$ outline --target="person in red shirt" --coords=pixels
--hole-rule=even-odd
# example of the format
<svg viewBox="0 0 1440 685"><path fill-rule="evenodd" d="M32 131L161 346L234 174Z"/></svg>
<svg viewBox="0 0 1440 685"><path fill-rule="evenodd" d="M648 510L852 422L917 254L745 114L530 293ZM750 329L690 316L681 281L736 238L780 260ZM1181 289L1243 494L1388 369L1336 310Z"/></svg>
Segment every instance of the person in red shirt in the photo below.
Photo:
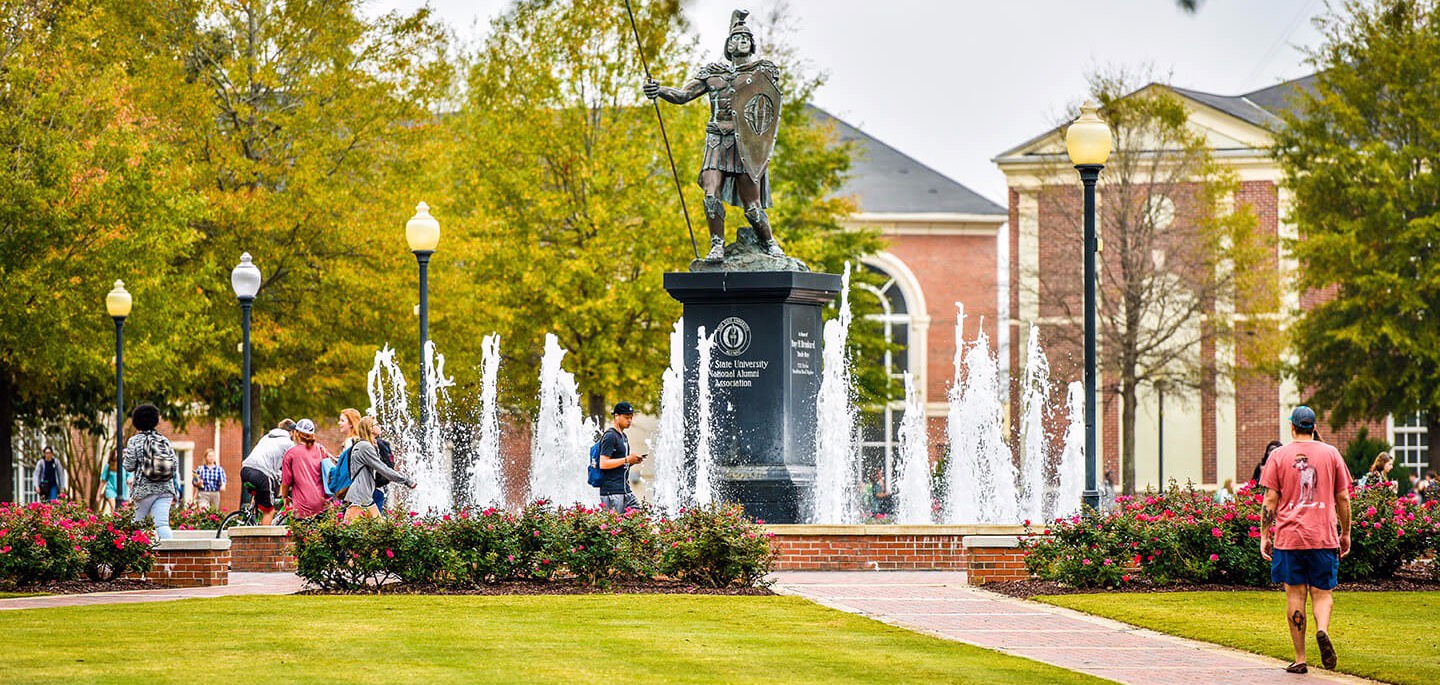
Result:
<svg viewBox="0 0 1440 685"><path fill-rule="evenodd" d="M1306 601L1310 599L1316 625L1316 637L1325 669L1334 669L1338 659L1328 632L1333 605L1332 589L1338 584L1338 561L1349 553L1351 540L1350 473L1337 449L1315 439L1316 414L1306 406L1298 406L1290 415L1292 442L1273 451L1261 475L1260 484L1267 489L1263 505L1260 546L1261 555L1272 563L1271 582L1283 583L1287 594L1287 617L1296 659L1286 670L1293 673L1306 673Z"/></svg>
<svg viewBox="0 0 1440 685"><path fill-rule="evenodd" d="M296 445L283 454L281 470L281 494L290 510L291 518L309 518L322 512L327 507L327 497L321 479L321 463L328 455L324 447L316 441L314 423L309 419L303 419L295 426Z"/></svg>

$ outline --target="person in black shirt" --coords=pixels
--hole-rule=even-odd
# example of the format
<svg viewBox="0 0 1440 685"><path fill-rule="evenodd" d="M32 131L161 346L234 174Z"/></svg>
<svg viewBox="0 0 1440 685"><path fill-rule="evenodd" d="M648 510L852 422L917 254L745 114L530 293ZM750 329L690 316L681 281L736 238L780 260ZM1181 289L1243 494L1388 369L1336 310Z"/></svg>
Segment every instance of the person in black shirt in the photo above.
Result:
<svg viewBox="0 0 1440 685"><path fill-rule="evenodd" d="M612 424L601 437L599 453L599 467L604 475L600 486L601 506L622 513L630 508L638 507L639 503L629 486L628 471L629 466L641 463L647 455L631 455L627 436L623 432L633 424L634 410L629 402L621 402L614 406Z"/></svg>
<svg viewBox="0 0 1440 685"><path fill-rule="evenodd" d="M1277 440L1272 440L1267 445L1261 460L1255 467L1254 471L1250 480L1251 486L1258 485L1262 471L1267 463L1271 453L1284 444Z"/></svg>

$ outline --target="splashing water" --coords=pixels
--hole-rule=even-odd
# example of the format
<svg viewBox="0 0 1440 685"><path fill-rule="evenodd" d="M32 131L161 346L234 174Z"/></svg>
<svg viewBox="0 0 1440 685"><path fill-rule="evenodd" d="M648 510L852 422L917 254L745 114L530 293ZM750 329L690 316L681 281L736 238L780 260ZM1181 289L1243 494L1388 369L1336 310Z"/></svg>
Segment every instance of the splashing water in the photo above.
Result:
<svg viewBox="0 0 1440 685"><path fill-rule="evenodd" d="M573 374L564 371L561 364L566 353L553 334L547 334L541 365L539 398L540 404L532 445L530 479L530 498L548 500L560 505L594 501L597 497L587 482L587 457L598 432L594 424L583 418L578 387Z"/></svg>
<svg viewBox="0 0 1440 685"><path fill-rule="evenodd" d="M1022 410L1020 431L1022 450L1020 517L1028 520L1039 521L1044 519L1048 479L1046 473L1049 460L1048 437L1045 430L1046 404L1050 391L1050 383L1048 362L1040 346L1038 327L1032 324L1027 347L1027 359L1022 384Z"/></svg>
<svg viewBox="0 0 1440 685"><path fill-rule="evenodd" d="M474 454L468 468L469 503L476 506L503 505L505 499L502 480L502 467L500 447L500 427L498 417L498 372L500 361L500 337L492 332L482 340L482 370L478 433Z"/></svg>
<svg viewBox="0 0 1440 685"><path fill-rule="evenodd" d="M699 505L709 504L714 500L713 401L710 378L711 374L711 361L714 342L713 336L707 336L705 327L701 326L697 330L698 361L697 380L698 390L696 426L698 434L696 444L695 466L696 470L695 503Z"/></svg>
<svg viewBox="0 0 1440 685"><path fill-rule="evenodd" d="M1057 499L1053 517L1069 517L1080 512L1084 488L1085 469L1084 394L1083 383L1076 381L1069 384L1067 393L1068 423L1064 437L1064 444L1057 469L1059 482Z"/></svg>
<svg viewBox="0 0 1440 685"><path fill-rule="evenodd" d="M663 373L660 415L655 438L651 446L655 475L654 495L656 504L662 511L672 515L687 504L690 498L685 463L684 422L684 339L683 318L675 323L670 338L670 365Z"/></svg>
<svg viewBox="0 0 1440 685"><path fill-rule="evenodd" d="M1011 453L1003 438L998 361L990 352L988 336L983 331L983 321L974 343L968 346L964 356L964 387L958 397L952 392L950 436L952 461L965 468L953 468L948 475L949 508L946 521L953 523L1018 523L1019 508L1016 470Z"/></svg>
<svg viewBox="0 0 1440 685"><path fill-rule="evenodd" d="M387 346L375 353L372 367L367 378L367 388L370 404L364 413L375 417L384 428L394 450L397 470L413 476L413 463L421 452L414 421L410 414L406 379L395 358L397 351ZM396 504L408 508L410 491L397 493Z"/></svg>
<svg viewBox="0 0 1440 685"><path fill-rule="evenodd" d="M857 414L853 401L851 372L847 362L846 347L852 316L848 295L850 279L850 266L847 262L842 276L841 297L838 317L826 322L823 329L822 378L817 402L816 475L811 497L813 504L812 522L839 523L859 523L860 512L856 496L859 479L858 442L856 438Z"/></svg>
<svg viewBox="0 0 1440 685"><path fill-rule="evenodd" d="M900 461L897 497L897 522L901 524L928 524L933 522L930 468L926 428L925 409L912 375L907 371L903 375L905 391L905 410L899 429L899 447Z"/></svg>
<svg viewBox="0 0 1440 685"><path fill-rule="evenodd" d="M957 313L954 337L956 344L953 362L954 374L951 385L947 393L948 410L947 415L947 437L950 448L949 457L946 464L945 521L949 523L977 523L981 516L979 496L975 489L980 478L978 461L974 452L966 451L972 441L966 432L966 418L963 414L965 407L962 401L965 387L963 370L965 347L963 333L965 315L963 303L956 303Z"/></svg>
<svg viewBox="0 0 1440 685"><path fill-rule="evenodd" d="M421 399L426 409L426 423L414 425L415 438L411 441L420 449L408 453L407 467L411 470L405 472L417 481L417 488L401 494L401 498L414 512L447 512L455 508L451 458L446 449L444 435L448 426L441 421L440 400L449 401L448 389L454 385L454 380L444 375L444 355L436 353L434 341L427 341L424 350L425 396Z"/></svg>

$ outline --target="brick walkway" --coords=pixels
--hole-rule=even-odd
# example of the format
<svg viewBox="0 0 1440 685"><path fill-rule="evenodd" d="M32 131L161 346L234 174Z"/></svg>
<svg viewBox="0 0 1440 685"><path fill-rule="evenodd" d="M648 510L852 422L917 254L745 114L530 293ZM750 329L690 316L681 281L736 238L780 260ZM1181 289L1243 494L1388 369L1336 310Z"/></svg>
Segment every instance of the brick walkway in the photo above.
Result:
<svg viewBox="0 0 1440 685"><path fill-rule="evenodd" d="M1171 685L1229 683L1298 685L1305 682L1369 683L1373 681L1323 671L1315 665L1305 679L1283 672L1284 662L1202 642L1184 639L1040 603L1018 600L965 585L962 572L781 572L775 574L777 592L801 596L821 604L927 634L972 644L1133 685ZM1277 619L1277 630L1284 627Z"/></svg>
<svg viewBox="0 0 1440 685"><path fill-rule="evenodd" d="M230 584L225 586L113 592L0 599L0 611L9 610L56 607L170 601L182 599L261 594L292 594L301 589L303 584L297 575L286 573L238 573L230 573Z"/></svg>

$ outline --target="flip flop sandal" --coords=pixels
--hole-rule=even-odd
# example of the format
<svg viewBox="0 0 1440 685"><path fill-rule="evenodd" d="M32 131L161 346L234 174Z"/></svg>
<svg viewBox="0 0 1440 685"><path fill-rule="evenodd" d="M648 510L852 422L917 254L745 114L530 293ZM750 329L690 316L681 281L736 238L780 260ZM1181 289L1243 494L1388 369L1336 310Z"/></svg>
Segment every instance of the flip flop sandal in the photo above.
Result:
<svg viewBox="0 0 1440 685"><path fill-rule="evenodd" d="M1293 663L1285 668L1286 672L1297 674L1304 674L1308 673L1308 668L1306 663Z"/></svg>
<svg viewBox="0 0 1440 685"><path fill-rule="evenodd" d="M1332 642L1327 633L1323 631L1318 631L1316 636L1322 659L1322 664L1326 670L1334 670L1337 663L1337 656Z"/></svg>

